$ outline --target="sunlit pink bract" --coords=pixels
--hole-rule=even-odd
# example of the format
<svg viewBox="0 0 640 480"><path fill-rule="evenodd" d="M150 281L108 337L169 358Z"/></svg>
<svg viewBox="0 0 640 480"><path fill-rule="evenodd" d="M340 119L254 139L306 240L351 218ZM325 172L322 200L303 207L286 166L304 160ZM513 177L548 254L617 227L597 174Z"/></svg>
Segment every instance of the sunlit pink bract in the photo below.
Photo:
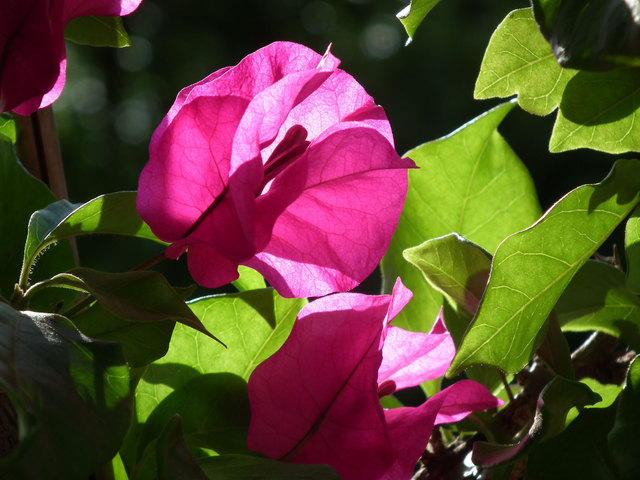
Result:
<svg viewBox="0 0 640 480"><path fill-rule="evenodd" d="M249 448L275 459L299 463L330 464L344 480L409 480L416 464L427 445L434 425L458 421L473 411L496 407L503 403L480 384L469 380L459 381L431 397L420 406L383 409L378 398L392 393L397 389L416 385L444 374L455 354L453 342L440 316L430 333L409 332L388 324L411 298L411 293L398 280L392 295L375 296L347 293L331 295L310 303L301 310L289 337L280 350L257 367L247 383L252 416L247 440Z"/></svg>
<svg viewBox="0 0 640 480"><path fill-rule="evenodd" d="M142 0L1 0L0 5L0 111L13 111L22 115L28 115L51 104L59 97L64 87L66 67L66 55L64 39L64 27L75 18L92 15L103 16L121 16L129 14L137 8Z"/></svg>
<svg viewBox="0 0 640 480"><path fill-rule="evenodd" d="M383 111L351 76L337 68L339 60L327 52L324 56L296 43L276 42L249 55L236 66L224 68L180 92L173 106L152 137L149 161L139 178L138 211L158 237L172 244L166 254L175 259L188 249L188 266L193 277L199 284L214 288L238 278L237 267L241 264L257 269L283 296L315 296L352 289L373 271L388 246L402 208L407 188L407 169L414 165L409 159L401 159L395 151L390 126Z"/></svg>

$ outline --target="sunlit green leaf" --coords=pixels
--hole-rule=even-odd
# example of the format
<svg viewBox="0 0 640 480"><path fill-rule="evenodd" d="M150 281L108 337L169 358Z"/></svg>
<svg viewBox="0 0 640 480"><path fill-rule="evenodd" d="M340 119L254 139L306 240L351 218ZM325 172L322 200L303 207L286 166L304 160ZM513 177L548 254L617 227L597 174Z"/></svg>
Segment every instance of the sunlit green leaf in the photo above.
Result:
<svg viewBox="0 0 640 480"><path fill-rule="evenodd" d="M430 240L416 247L410 248L404 251L404 257L412 264L422 272L425 279L432 287L444 295L450 302L454 306L465 311L471 315L475 314L487 282L491 265L491 256L485 250L456 234L452 234Z"/></svg>
<svg viewBox="0 0 640 480"><path fill-rule="evenodd" d="M15 144L17 137L16 127L15 122L11 117L6 114L0 114L0 134L4 135L10 139L11 143Z"/></svg>
<svg viewBox="0 0 640 480"><path fill-rule="evenodd" d="M84 479L110 460L117 452L130 423L130 405L129 374L118 344L92 341L80 335L66 319L60 316L16 311L0 302L0 381L3 389L9 396L17 412L20 437L18 446L9 457L0 460L0 470L3 478L36 480L45 478Z"/></svg>
<svg viewBox="0 0 640 480"><path fill-rule="evenodd" d="M132 236L161 243L139 216L136 209L136 192L118 192L100 196L82 205L72 204L65 200L59 201L35 213L30 219L27 239L24 250L23 271L28 270L41 252L51 244L73 236L93 234L112 234Z"/></svg>
<svg viewBox="0 0 640 480"><path fill-rule="evenodd" d="M545 115L553 111L560 103L564 89L569 79L575 75L576 71L561 68L557 63L549 45L541 34L529 8L513 11L506 17L493 34L484 55L479 75L475 87L474 98L481 99L517 95L519 105L530 113Z"/></svg>
<svg viewBox="0 0 640 480"><path fill-rule="evenodd" d="M563 330L568 331L585 331L598 330L622 339L634 349L640 350L640 299L626 288L624 274L613 266L600 262L588 261L578 272L560 298L556 306L557 315Z"/></svg>
<svg viewBox="0 0 640 480"><path fill-rule="evenodd" d="M238 279L231 283L240 291L245 291L258 289L262 289L266 287L265 281L261 274L254 270L241 264L238 268L239 275L240 275Z"/></svg>
<svg viewBox="0 0 640 480"><path fill-rule="evenodd" d="M580 382L588 386L592 391L600 396L601 400L585 408L608 408L617 398L622 389L622 385L608 384L603 384L592 378L587 378L580 379ZM569 412L567 415L566 422L567 425L575 419L579 415L580 411L574 407Z"/></svg>
<svg viewBox="0 0 640 480"><path fill-rule="evenodd" d="M420 168L409 170L409 189L398 227L387 252L381 263L385 291L390 292L398 275L415 296L394 321L397 326L418 331L427 331L434 322L442 303L442 297L427 284L418 270L403 259L402 252L407 248L419 245L428 240L455 232L475 243L491 253L505 237L532 224L539 217L539 207L533 183L525 167L497 131L497 127L515 104L507 102L478 117L451 134L413 149L406 154Z"/></svg>
<svg viewBox="0 0 640 480"><path fill-rule="evenodd" d="M284 343L289 334L299 310L304 304L304 299L283 299L272 288L241 293L205 297L190 304L191 309L207 328L225 343L226 348L202 334L180 324L176 325L167 355L149 366L136 390L136 410L139 421L144 422L151 412L166 396L189 380L203 373L232 373L247 381L254 368L271 355Z"/></svg>
<svg viewBox="0 0 640 480"><path fill-rule="evenodd" d="M0 200L0 231L4 232L0 237L0 257L2 261L2 267L0 271L0 295L8 299L14 290L14 285L18 282L24 249L24 240L27 235L27 226L29 222L29 218L34 211L43 208L55 200L54 196L44 184L30 175L17 160L13 146L7 137L0 135ZM42 259L37 269L32 272L28 268L26 274L30 273L33 280L47 278L59 272L64 271L74 266L71 248L67 243L61 243L54 248L47 257Z"/></svg>
<svg viewBox="0 0 640 480"><path fill-rule="evenodd" d="M410 0L410 4L398 13L397 17L404 26L409 38L408 42L410 42L419 26L426 16L441 0Z"/></svg>
<svg viewBox="0 0 640 480"><path fill-rule="evenodd" d="M88 45L98 47L126 47L130 45L130 40L124 28L121 17L87 16L72 19L65 28L65 38L79 44Z"/></svg>
<svg viewBox="0 0 640 480"><path fill-rule="evenodd" d="M548 315L572 277L638 203L640 188L640 162L633 160L619 160L605 180L598 184L579 187L561 199L532 227L511 236L500 245L494 257L488 286L477 314L447 374L452 375L473 364L487 364L496 366L507 372L516 373L527 363L536 347L536 339Z"/></svg>
<svg viewBox="0 0 640 480"><path fill-rule="evenodd" d="M627 222L625 232L625 248L627 268L627 286L633 293L640 294L640 207L637 207Z"/></svg>
<svg viewBox="0 0 640 480"><path fill-rule="evenodd" d="M586 409L560 434L544 442L534 445L529 454L524 478L528 480L566 480L570 478L585 480L617 480L606 438L614 420L615 410L612 406L608 408L598 409L594 408Z"/></svg>
<svg viewBox="0 0 640 480"><path fill-rule="evenodd" d="M640 429L640 411L637 407L640 403L640 362L637 357L631 362L621 396L613 429L609 434L608 439L611 452L619 473L621 480L633 480L640 477L640 463L637 455L640 450L640 439L637 434Z"/></svg>
<svg viewBox="0 0 640 480"><path fill-rule="evenodd" d="M631 151L640 151L640 72L637 68L605 72L580 72L568 82L564 91L557 118L552 134L549 147L552 152L557 152L584 147L611 153L619 153Z"/></svg>
<svg viewBox="0 0 640 480"><path fill-rule="evenodd" d="M617 66L640 65L640 45L637 41L640 30L638 23L638 5L636 1L602 0L533 0L535 15L541 30L552 46L558 62L565 67L600 70Z"/></svg>

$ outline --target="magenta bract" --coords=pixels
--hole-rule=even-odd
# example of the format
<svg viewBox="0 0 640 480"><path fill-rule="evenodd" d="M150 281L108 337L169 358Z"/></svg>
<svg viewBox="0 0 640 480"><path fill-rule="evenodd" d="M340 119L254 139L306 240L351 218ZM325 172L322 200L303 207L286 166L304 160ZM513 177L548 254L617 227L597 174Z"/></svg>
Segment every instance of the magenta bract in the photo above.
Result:
<svg viewBox="0 0 640 480"><path fill-rule="evenodd" d="M390 126L383 111L351 76L337 68L339 61L328 52L323 56L299 44L276 42L249 55L234 67L224 68L180 92L172 108L154 134L150 146L150 160L139 177L138 211L159 238L171 243L166 255L174 259L188 249L188 266L193 277L199 284L214 288L238 278L237 267L241 264L257 269L283 296L315 296L352 289L371 273L383 255L398 222L407 189L407 168L415 166L409 159L401 159L395 151Z"/></svg>
<svg viewBox="0 0 640 480"><path fill-rule="evenodd" d="M0 5L0 111L13 111L22 115L28 115L51 104L59 97L65 84L66 56L64 41L64 29L68 22L75 18L89 15L108 16L121 16L129 14L138 7L142 0L1 0Z"/></svg>
<svg viewBox="0 0 640 480"><path fill-rule="evenodd" d="M415 464L425 449L434 425L460 420L473 411L496 407L503 403L480 384L469 380L460 381L430 398L420 406L384 410L379 403L380 396L393 393L397 386L414 386L426 380L440 377L447 369L455 353L452 340L440 317L430 334L404 331L387 325L412 296L399 280L391 296L371 296L347 293L331 295L312 302L302 309L289 337L281 349L255 369L248 382L251 417L248 439L249 448L275 459L301 463L329 464L346 480L406 480L411 477Z"/></svg>

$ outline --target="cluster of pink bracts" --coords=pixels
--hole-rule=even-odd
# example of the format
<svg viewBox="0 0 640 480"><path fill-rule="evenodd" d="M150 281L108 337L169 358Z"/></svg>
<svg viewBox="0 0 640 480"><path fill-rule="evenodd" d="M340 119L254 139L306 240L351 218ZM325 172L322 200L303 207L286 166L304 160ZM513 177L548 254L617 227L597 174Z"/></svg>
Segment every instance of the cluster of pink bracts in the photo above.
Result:
<svg viewBox="0 0 640 480"><path fill-rule="evenodd" d="M338 68L339 60L328 51L322 56L299 44L276 42L249 55L236 66L224 68L182 91L150 142L150 159L139 178L138 211L159 238L170 243L166 256L176 258L188 250L188 266L195 280L206 287L218 287L238 278L238 265L253 267L284 297L320 296L352 289L371 273L385 253L400 216L407 189L407 169L415 166L411 160L400 158L395 151L390 126L384 112L352 77ZM378 398L444 375L456 351L440 316L430 333L411 332L388 325L412 296L398 279L392 295L370 296L343 292L318 299L303 308L285 345L255 370L248 385L252 414L248 446L277 460L332 465L344 479L408 480L436 424L458 421L473 411L501 405L481 384L466 380L453 384L418 407L383 409ZM63 28L70 19L83 15L128 15L142 0L8 0L0 5L0 98L2 108L26 115L53 102L63 89L65 65Z"/></svg>

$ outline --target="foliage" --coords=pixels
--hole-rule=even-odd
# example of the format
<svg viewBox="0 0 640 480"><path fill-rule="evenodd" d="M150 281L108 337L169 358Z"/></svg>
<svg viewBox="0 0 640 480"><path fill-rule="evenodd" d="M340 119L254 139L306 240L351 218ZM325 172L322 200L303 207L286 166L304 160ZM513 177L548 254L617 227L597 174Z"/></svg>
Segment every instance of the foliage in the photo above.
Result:
<svg viewBox="0 0 640 480"><path fill-rule="evenodd" d="M49 10L13 11L0 15L0 33L16 42L0 51L0 231L0 477L18 480L47 478L184 479L357 479L406 480L412 478L636 479L638 475L640 372L640 160L608 157L610 175L568 191L542 214L537 192L526 166L497 129L508 127L517 108L542 117L558 110L548 146L552 152L585 149L616 154L640 151L638 35L633 2L562 0L534 0L531 7L509 12L490 38L475 84L475 99L508 98L447 135L397 155L387 116L329 50L323 55L298 44L277 41L182 91L151 140L151 159L141 175L138 191L113 192L77 204L52 196L52 176L33 177L23 166L32 151L44 166L58 145L42 134L37 112L56 100L65 84L66 54L62 37L90 46L126 47L130 42L120 17L134 12L141 0L90 0L75 12L62 0ZM410 39L440 0L413 0L398 16ZM149 245L157 255L126 272L117 266L118 249L137 251L137 245ZM112 270L91 268L76 245L98 237L115 249L94 247ZM189 271L199 286L177 287L168 264L186 251ZM349 292L379 264L383 295ZM418 385L429 395L411 398L401 390ZM531 145L548 141L531 135Z"/></svg>

